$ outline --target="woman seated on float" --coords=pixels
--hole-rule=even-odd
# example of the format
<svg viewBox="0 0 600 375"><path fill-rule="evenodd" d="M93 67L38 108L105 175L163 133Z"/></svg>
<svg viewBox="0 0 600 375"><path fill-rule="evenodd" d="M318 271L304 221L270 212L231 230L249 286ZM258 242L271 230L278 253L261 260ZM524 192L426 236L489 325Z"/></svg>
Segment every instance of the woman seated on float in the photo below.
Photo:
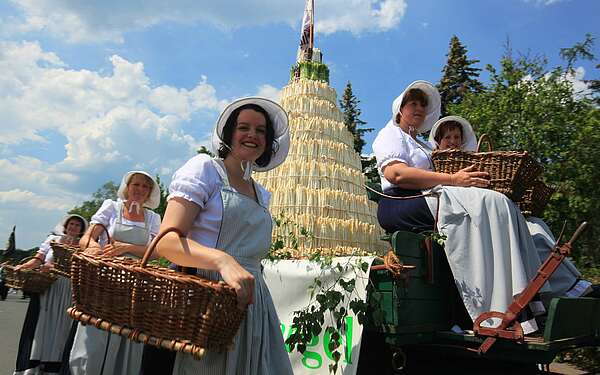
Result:
<svg viewBox="0 0 600 375"><path fill-rule="evenodd" d="M59 277L45 292L32 294L23 325L18 351L15 374L45 374L58 373L61 369L61 362L65 346L73 321L65 311L72 305L71 297L72 293L70 279L63 277ZM33 269L39 266L43 273L53 268L53 251L50 244L56 242L68 245L77 245L80 238L86 230L88 223L83 217L75 214L69 214L58 223L53 231L40 246L34 258L15 268L23 270Z"/></svg>
<svg viewBox="0 0 600 375"><path fill-rule="evenodd" d="M459 116L446 116L436 122L430 133L429 142L433 149L445 150L450 149L459 149L467 151L475 151L477 147L477 138L470 123L465 119ZM600 297L600 286L594 285L590 282L581 278L581 274L569 259L565 259L548 280L551 292L542 294L542 300L548 305L550 298L558 296L578 297L582 296L591 297ZM555 238L550 229L542 219L532 216L526 216L526 223L538 253L542 261L548 257L556 242Z"/></svg>
<svg viewBox="0 0 600 375"><path fill-rule="evenodd" d="M373 145L385 197L380 200L378 208L378 221L387 232L401 230L417 232L433 229L435 221L438 230L446 237L445 250L457 287L470 317L474 320L482 313L488 311L505 311L515 295L521 292L535 275L541 263L531 237L522 233L528 233L525 221L513 203L502 194L486 189L478 189L489 185L488 173L475 171L473 165L452 175L433 171L429 145L418 139L416 135L430 130L440 114L440 97L436 88L428 82L416 81L409 85L399 97L394 100L392 107L392 118L378 134ZM408 199L397 199L412 196L419 197Z"/></svg>
<svg viewBox="0 0 600 375"><path fill-rule="evenodd" d="M91 224L102 224L91 227L81 239L80 245L87 253L111 256L142 257L150 241L157 235L161 221L160 216L152 210L158 207L160 200L160 188L151 175L142 171L131 171L124 175L117 193L119 199L115 201L109 199L104 201L99 210L92 216ZM79 324L76 331L72 348L70 353L69 364L72 375L83 374L137 374L140 370L143 345L114 334L98 329L93 326ZM106 228L111 237L109 242L102 227Z"/></svg>

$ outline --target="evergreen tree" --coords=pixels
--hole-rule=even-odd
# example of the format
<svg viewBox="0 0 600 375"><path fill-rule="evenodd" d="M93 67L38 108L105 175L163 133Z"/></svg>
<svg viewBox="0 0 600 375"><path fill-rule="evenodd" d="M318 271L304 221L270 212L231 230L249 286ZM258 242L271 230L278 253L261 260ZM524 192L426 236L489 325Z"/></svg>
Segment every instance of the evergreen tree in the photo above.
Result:
<svg viewBox="0 0 600 375"><path fill-rule="evenodd" d="M482 84L478 81L479 73L482 69L471 66L480 60L469 60L467 57L467 50L455 34L450 41L447 63L442 70L443 75L437 87L439 89L441 97L441 105L442 115L446 115L446 109L448 104L456 104L461 102L464 96L468 93L474 93L481 92L483 88Z"/></svg>
<svg viewBox="0 0 600 375"><path fill-rule="evenodd" d="M354 145L354 150L360 154L362 171L366 176L368 181L378 181L378 176L375 167L375 157L362 156L362 150L366 143L363 138L363 135L374 130L373 128L359 128L367 123L360 119L361 111L357 105L361 102L354 94L352 90L352 86L350 82L348 82L345 88L344 93L339 103L343 113L344 123L353 136Z"/></svg>
<svg viewBox="0 0 600 375"><path fill-rule="evenodd" d="M359 101L353 93L351 84L349 81L345 88L342 98L339 102L342 109L344 121L343 121L347 128L352 134L354 138L354 150L360 154L363 148L366 143L363 138L363 135L374 130L373 128L358 128L361 126L366 124L366 122L360 119L361 111L358 107Z"/></svg>
<svg viewBox="0 0 600 375"><path fill-rule="evenodd" d="M567 69L572 75L574 71L573 66L578 59L582 59L591 61L595 61L596 59L592 51L592 48L594 44L594 37L589 33L585 35L585 41L577 43L573 46L569 48L561 48L560 55L567 63ZM592 100L598 105L600 105L600 79L593 79L584 81L592 92ZM600 70L600 64L595 67Z"/></svg>

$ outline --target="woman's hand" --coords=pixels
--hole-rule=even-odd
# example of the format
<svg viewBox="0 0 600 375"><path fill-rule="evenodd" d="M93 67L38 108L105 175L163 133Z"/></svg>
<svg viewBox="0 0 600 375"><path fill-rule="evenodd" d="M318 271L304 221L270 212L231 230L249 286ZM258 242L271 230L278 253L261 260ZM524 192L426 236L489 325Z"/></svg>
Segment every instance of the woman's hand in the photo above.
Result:
<svg viewBox="0 0 600 375"><path fill-rule="evenodd" d="M254 297L255 281L254 276L244 269L234 258L224 252L223 255L219 261L219 271L224 281L229 285L235 289L237 296L239 310L244 310L248 305L254 303Z"/></svg>
<svg viewBox="0 0 600 375"><path fill-rule="evenodd" d="M49 262L47 263L46 263L40 267L40 272L47 272L51 271L54 267L54 263L53 262Z"/></svg>
<svg viewBox="0 0 600 375"><path fill-rule="evenodd" d="M107 245L103 248L103 255L111 256L114 257L119 256L125 253L130 252L130 249L133 245L126 243L118 241L114 241L114 242Z"/></svg>
<svg viewBox="0 0 600 375"><path fill-rule="evenodd" d="M22 264L17 265L14 270L28 270L33 269L39 266L43 263L39 258L36 257Z"/></svg>
<svg viewBox="0 0 600 375"><path fill-rule="evenodd" d="M84 250L84 253L94 255L102 255L103 253L103 251L100 245L96 244L95 245L91 245Z"/></svg>
<svg viewBox="0 0 600 375"><path fill-rule="evenodd" d="M450 175L451 185L455 186L468 187L486 187L490 185L489 177L489 173L485 172L473 171L475 164L470 166Z"/></svg>

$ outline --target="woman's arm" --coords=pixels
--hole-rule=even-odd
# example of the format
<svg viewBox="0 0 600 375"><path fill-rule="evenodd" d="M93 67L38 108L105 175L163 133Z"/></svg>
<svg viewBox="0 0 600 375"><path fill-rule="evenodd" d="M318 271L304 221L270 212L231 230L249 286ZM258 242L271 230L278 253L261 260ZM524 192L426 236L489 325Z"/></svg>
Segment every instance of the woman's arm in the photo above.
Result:
<svg viewBox="0 0 600 375"><path fill-rule="evenodd" d="M254 277L235 261L233 257L223 251L205 246L185 237L180 237L176 232L171 232L163 237L156 247L159 256L162 256L179 265L189 267L218 271L225 282L235 289L238 299L238 307L243 308L254 302ZM193 222L200 210L199 206L182 198L175 197L169 200L161 227L161 232L169 228L176 228L186 235L191 228Z"/></svg>
<svg viewBox="0 0 600 375"><path fill-rule="evenodd" d="M104 230L102 226L98 225L94 225L92 224L81 238L79 242L80 248L84 250L87 253L94 254L98 254L96 255L102 254L102 249L99 243L97 242L100 235ZM89 245L87 244L89 240Z"/></svg>
<svg viewBox="0 0 600 375"><path fill-rule="evenodd" d="M469 187L471 186L478 187L485 187L489 185L489 174L486 172L481 172L473 171L474 165L463 169L454 174L450 174L437 172L411 167L399 161L392 161L383 168L384 177L391 183L396 186L407 189L426 189L431 188L437 185L445 185Z"/></svg>

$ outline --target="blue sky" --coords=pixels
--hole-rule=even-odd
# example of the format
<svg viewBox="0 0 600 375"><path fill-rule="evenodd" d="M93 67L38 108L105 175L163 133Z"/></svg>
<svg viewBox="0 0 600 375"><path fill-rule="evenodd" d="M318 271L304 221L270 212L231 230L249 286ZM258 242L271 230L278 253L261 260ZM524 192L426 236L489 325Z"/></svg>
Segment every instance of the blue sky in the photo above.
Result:
<svg viewBox="0 0 600 375"><path fill-rule="evenodd" d="M39 244L67 210L83 201L108 180L118 181L127 170L140 169L159 174L168 182L173 171L191 156L199 145L205 145L219 110L234 98L255 94L277 98L279 90L287 83L296 54L304 0L274 0L218 1L154 0L11 0L0 2L0 170L0 241L4 241L13 225L17 225L17 246L25 249ZM331 84L340 96L347 81L351 81L368 127L380 129L388 119L392 100L413 80L423 79L438 83L451 35L456 34L482 69L486 63L497 65L508 38L513 51L548 57L550 67L561 64L558 51L583 40L587 32L600 39L600 3L595 0L315 0L316 44L323 52L331 73ZM583 90L581 79L600 79L597 63L579 62L575 83ZM600 58L599 39L592 51ZM375 133L365 137L370 144Z"/></svg>

